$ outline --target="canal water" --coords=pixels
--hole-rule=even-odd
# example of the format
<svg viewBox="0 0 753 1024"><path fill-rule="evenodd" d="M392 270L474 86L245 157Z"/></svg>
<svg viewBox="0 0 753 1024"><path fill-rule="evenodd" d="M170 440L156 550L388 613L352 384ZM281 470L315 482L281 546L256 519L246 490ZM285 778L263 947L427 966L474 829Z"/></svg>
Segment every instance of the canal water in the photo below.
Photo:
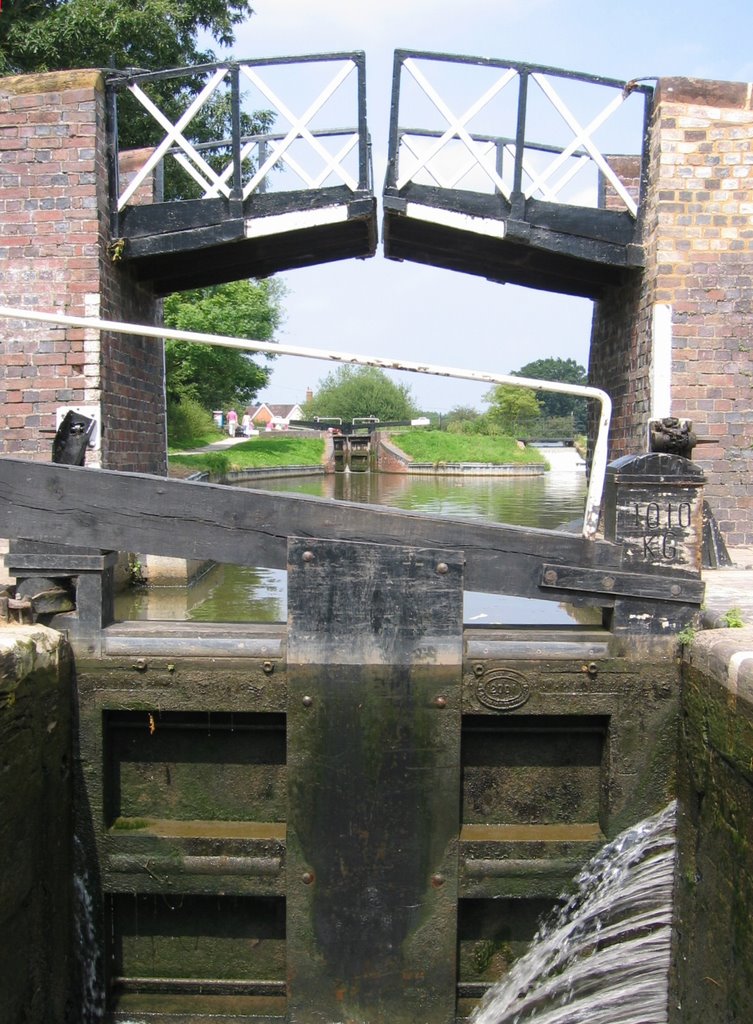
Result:
<svg viewBox="0 0 753 1024"><path fill-rule="evenodd" d="M577 530L582 522L587 483L583 463L573 449L551 449L544 452L552 468L541 476L505 477L416 476L369 473L267 479L242 485L277 492L294 493L375 505L384 505L450 518L554 529L574 524ZM218 564L190 588L136 588L120 596L115 606L118 619L147 619L243 622L275 622L287 619L285 571ZM575 609L567 605L469 592L465 595L464 616L466 623L513 625L528 624L547 625L600 622L599 610Z"/></svg>

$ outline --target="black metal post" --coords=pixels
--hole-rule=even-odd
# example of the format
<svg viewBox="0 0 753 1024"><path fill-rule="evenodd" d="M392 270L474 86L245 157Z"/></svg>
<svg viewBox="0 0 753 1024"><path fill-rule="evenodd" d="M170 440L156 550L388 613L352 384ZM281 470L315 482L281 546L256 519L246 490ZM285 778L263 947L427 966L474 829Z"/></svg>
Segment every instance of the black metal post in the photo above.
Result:
<svg viewBox="0 0 753 1024"><path fill-rule="evenodd" d="M519 70L519 88L513 181L511 197L511 217L516 220L523 220L525 213L525 201L522 189L523 161L525 147L528 82L529 78L529 71Z"/></svg>

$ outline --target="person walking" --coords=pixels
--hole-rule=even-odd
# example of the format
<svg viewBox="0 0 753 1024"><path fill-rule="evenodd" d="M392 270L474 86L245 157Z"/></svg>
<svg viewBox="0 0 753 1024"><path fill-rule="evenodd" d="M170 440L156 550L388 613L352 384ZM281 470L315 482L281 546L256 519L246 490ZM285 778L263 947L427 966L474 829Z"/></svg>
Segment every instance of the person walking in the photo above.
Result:
<svg viewBox="0 0 753 1024"><path fill-rule="evenodd" d="M231 438L235 437L238 421L236 410L232 409L228 411L227 417L228 433Z"/></svg>

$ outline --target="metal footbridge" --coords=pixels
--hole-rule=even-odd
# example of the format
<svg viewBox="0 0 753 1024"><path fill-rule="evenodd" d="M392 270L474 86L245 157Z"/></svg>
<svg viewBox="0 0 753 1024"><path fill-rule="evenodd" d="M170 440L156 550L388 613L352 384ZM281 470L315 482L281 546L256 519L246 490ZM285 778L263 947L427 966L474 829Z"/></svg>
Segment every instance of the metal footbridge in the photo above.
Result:
<svg viewBox="0 0 753 1024"><path fill-rule="evenodd" d="M362 51L221 63L154 73L119 73L108 76L111 188L111 254L159 294L349 258L368 258L377 252L378 218L366 108L366 67ZM639 232L652 89L646 85L503 60L399 50L395 53L386 173L381 197L384 255L536 288L594 298L644 264ZM128 147L137 125L154 143L137 151ZM220 140L210 133L219 110L232 131ZM198 94L188 87L200 81Z"/></svg>

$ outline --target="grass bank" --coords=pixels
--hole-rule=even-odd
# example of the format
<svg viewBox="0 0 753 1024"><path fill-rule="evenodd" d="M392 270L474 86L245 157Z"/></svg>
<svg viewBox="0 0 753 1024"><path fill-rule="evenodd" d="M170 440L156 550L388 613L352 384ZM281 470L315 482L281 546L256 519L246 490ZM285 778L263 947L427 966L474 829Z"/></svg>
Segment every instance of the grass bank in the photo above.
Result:
<svg viewBox="0 0 753 1024"><path fill-rule="evenodd" d="M415 461L434 464L453 462L503 464L546 464L546 460L537 449L520 448L515 438L501 436L452 434L444 431L411 430L392 434L390 440Z"/></svg>
<svg viewBox="0 0 753 1024"><path fill-rule="evenodd" d="M262 436L239 443L224 451L206 452L190 455L175 451L169 452L169 464L171 469L182 469L191 473L206 471L220 475L228 472L252 468L270 468L294 465L299 466L320 465L324 451L324 441L317 438L301 438L287 435L283 436Z"/></svg>

